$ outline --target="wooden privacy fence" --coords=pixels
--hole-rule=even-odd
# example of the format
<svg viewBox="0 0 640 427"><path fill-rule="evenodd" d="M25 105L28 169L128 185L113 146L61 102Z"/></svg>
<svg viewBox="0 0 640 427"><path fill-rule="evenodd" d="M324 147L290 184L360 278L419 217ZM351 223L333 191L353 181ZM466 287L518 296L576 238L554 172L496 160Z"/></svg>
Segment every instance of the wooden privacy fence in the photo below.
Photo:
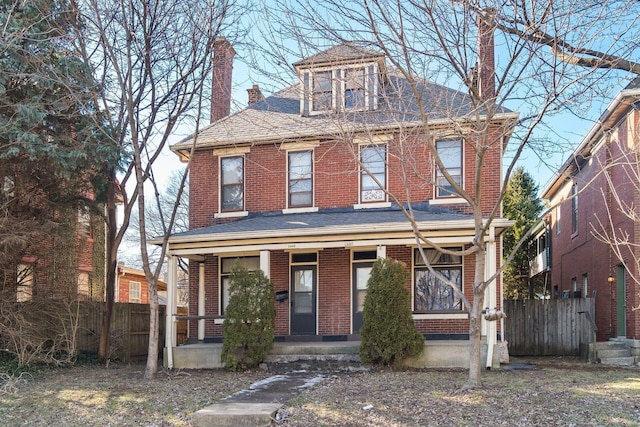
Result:
<svg viewBox="0 0 640 427"><path fill-rule="evenodd" d="M570 298L568 299L536 300L504 300L504 307L507 317L505 321L505 338L508 343L510 354L516 356L543 356L547 355L566 356L571 355L575 356L586 355L588 344L594 341L593 324L591 319L595 319L595 300L591 298Z"/></svg>
<svg viewBox="0 0 640 427"><path fill-rule="evenodd" d="M116 303L113 310L111 328L111 341L110 358L127 361L146 359L148 347L149 327L150 305L130 303ZM103 313L105 302L80 302L79 313L79 325L77 337L77 347L79 351L97 353ZM165 314L166 306L159 306L159 342L158 349L160 353L164 346Z"/></svg>

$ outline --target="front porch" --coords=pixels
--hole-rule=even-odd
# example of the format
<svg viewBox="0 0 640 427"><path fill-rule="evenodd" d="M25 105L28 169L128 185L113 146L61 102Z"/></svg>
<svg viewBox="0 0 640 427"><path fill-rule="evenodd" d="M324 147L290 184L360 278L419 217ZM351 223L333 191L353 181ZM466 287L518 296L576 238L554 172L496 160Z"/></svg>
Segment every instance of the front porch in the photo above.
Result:
<svg viewBox="0 0 640 427"><path fill-rule="evenodd" d="M360 341L326 341L324 342L276 342L273 349L267 357L265 363L285 363L303 360L308 361L335 361L339 363L360 363L359 353ZM406 366L416 368L469 368L469 354L470 340L427 340L422 355L416 358L409 359L405 362ZM166 347L164 353L164 366L179 369L220 369L224 367L221 361L222 343L195 343L172 347L170 353ZM492 351L491 368L500 368L500 351ZM487 354L487 343L483 338L482 345L482 366L486 366Z"/></svg>

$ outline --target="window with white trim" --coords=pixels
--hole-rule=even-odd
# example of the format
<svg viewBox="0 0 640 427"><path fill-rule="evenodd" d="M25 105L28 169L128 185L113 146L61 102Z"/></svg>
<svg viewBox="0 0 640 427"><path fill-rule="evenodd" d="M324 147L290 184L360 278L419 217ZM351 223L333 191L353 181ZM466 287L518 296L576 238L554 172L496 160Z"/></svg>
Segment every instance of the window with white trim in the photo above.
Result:
<svg viewBox="0 0 640 427"><path fill-rule="evenodd" d="M89 284L90 280L89 275L87 272L82 272L78 274L77 281L77 291L79 296L84 297L88 297L89 295Z"/></svg>
<svg viewBox="0 0 640 427"><path fill-rule="evenodd" d="M236 264L238 264L246 268L250 271L256 271L260 269L260 256L249 256L247 257L240 257L220 258L220 306L220 315L224 315L229 302L230 295L229 290L230 279L233 268Z"/></svg>
<svg viewBox="0 0 640 427"><path fill-rule="evenodd" d="M462 299L456 294L451 286L437 277L429 271L417 247L414 251L414 312L446 311L458 311L463 309ZM462 256L446 255L435 249L425 248L424 252L430 264L435 271L454 284L457 289L462 293ZM460 250L460 248L446 248L453 251Z"/></svg>
<svg viewBox="0 0 640 427"><path fill-rule="evenodd" d="M313 72L313 84L312 101L313 111L328 111L332 110L333 102L333 83L332 70L327 71Z"/></svg>
<svg viewBox="0 0 640 427"><path fill-rule="evenodd" d="M33 300L34 281L34 268L33 264L18 264L17 268L16 283L16 302L25 302Z"/></svg>
<svg viewBox="0 0 640 427"><path fill-rule="evenodd" d="M91 216L89 208L84 205L78 208L78 235L90 238L92 237Z"/></svg>
<svg viewBox="0 0 640 427"><path fill-rule="evenodd" d="M436 142L437 153L445 169L452 179L458 186L462 186L463 167L462 140L441 140ZM436 177L437 197L451 197L458 196L452 184L448 181L443 172L440 168L436 166Z"/></svg>
<svg viewBox="0 0 640 427"><path fill-rule="evenodd" d="M348 68L344 70L345 75L344 84L344 109L354 109L361 110L366 108L366 75L365 68Z"/></svg>
<svg viewBox="0 0 640 427"><path fill-rule="evenodd" d="M361 167L360 188L360 203L382 202L386 201L386 171L387 147L385 143L376 145L360 146Z"/></svg>
<svg viewBox="0 0 640 427"><path fill-rule="evenodd" d="M576 234L578 231L578 195L577 184L573 184L571 192L572 200L571 199L572 207L572 234Z"/></svg>
<svg viewBox="0 0 640 427"><path fill-rule="evenodd" d="M244 210L244 156L235 156L233 157L222 157L220 161L221 178L220 176L221 211L240 211Z"/></svg>
<svg viewBox="0 0 640 427"><path fill-rule="evenodd" d="M129 284L129 302L132 303L141 303L141 283L136 281L130 281Z"/></svg>
<svg viewBox="0 0 640 427"><path fill-rule="evenodd" d="M313 207L313 151L293 151L288 153L288 207Z"/></svg>

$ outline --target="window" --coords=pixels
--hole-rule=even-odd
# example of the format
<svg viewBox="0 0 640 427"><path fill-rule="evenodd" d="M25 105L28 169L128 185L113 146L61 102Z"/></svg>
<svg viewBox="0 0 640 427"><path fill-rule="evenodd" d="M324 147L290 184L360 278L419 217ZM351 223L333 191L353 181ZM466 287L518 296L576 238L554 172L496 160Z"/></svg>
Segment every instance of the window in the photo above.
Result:
<svg viewBox="0 0 640 427"><path fill-rule="evenodd" d="M365 78L365 68L358 68L356 69L345 69L345 76L344 105L345 109L364 109L366 105Z"/></svg>
<svg viewBox="0 0 640 427"><path fill-rule="evenodd" d="M555 209L556 213L556 234L559 235L561 231L561 204L557 205Z"/></svg>
<svg viewBox="0 0 640 427"><path fill-rule="evenodd" d="M229 285L231 273L233 268L237 263L251 271L256 271L260 269L260 260L259 256L253 256L251 257L221 258L221 272L220 277L221 293L220 291L221 299L220 314L223 315L229 302Z"/></svg>
<svg viewBox="0 0 640 427"><path fill-rule="evenodd" d="M129 284L129 302L132 303L141 303L141 283L136 281L130 281Z"/></svg>
<svg viewBox="0 0 640 427"><path fill-rule="evenodd" d="M332 108L332 71L323 71L313 73L313 84L312 101L313 111L330 111Z"/></svg>
<svg viewBox="0 0 640 427"><path fill-rule="evenodd" d="M91 216L88 206L82 206L78 208L78 235L86 237L92 237Z"/></svg>
<svg viewBox="0 0 640 427"><path fill-rule="evenodd" d="M220 159L221 167L221 211L242 211L244 207L244 159L241 155L236 157L224 157Z"/></svg>
<svg viewBox="0 0 640 427"><path fill-rule="evenodd" d="M13 176L6 175L4 177L2 190L6 198L14 197L15 193L15 180Z"/></svg>
<svg viewBox="0 0 640 427"><path fill-rule="evenodd" d="M78 295L84 297L88 297L89 295L89 274L85 272L82 272L78 274L77 282L78 290L77 288Z"/></svg>
<svg viewBox="0 0 640 427"><path fill-rule="evenodd" d="M289 181L288 190L288 201L289 207L308 207L313 206L313 157L311 151L301 151L299 152L288 152L288 159L289 172L288 177Z"/></svg>
<svg viewBox="0 0 640 427"><path fill-rule="evenodd" d="M33 264L19 264L17 268L16 285L17 283L16 292L16 302L24 302L31 301L33 297L34 279L34 268Z"/></svg>
<svg viewBox="0 0 640 427"><path fill-rule="evenodd" d="M571 194L572 198L572 234L576 234L578 231L578 198L577 185L574 184L572 188Z"/></svg>
<svg viewBox="0 0 640 427"><path fill-rule="evenodd" d="M418 249L414 249L414 310L417 312L436 311L457 310L462 310L462 301L460 297L454 293L452 287L435 277L427 268ZM425 249L424 251L427 258L433 269L454 284L459 291L462 291L462 257L444 254L434 249ZM459 248L446 248L450 250L459 250Z"/></svg>
<svg viewBox="0 0 640 427"><path fill-rule="evenodd" d="M586 273L582 275L582 297L586 298L587 296L588 298L588 274Z"/></svg>
<svg viewBox="0 0 640 427"><path fill-rule="evenodd" d="M386 201L386 196L385 192L386 184L386 145L365 146L361 147L360 152L362 165L361 176L361 186L360 199L361 203L376 202Z"/></svg>
<svg viewBox="0 0 640 427"><path fill-rule="evenodd" d="M462 186L462 140L444 140L436 142L437 153L444 167L454 181L458 186ZM449 197L457 195L454 188L446 178L444 174L440 169L436 167L436 175L437 197Z"/></svg>

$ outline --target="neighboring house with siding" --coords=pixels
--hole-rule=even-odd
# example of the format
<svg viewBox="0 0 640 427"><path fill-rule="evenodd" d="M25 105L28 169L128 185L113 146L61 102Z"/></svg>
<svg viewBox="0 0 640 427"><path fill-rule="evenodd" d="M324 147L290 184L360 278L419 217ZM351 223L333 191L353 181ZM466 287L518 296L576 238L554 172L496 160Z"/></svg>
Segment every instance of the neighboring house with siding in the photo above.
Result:
<svg viewBox="0 0 640 427"><path fill-rule="evenodd" d="M149 287L143 270L126 267L121 263L119 263L117 269L115 292L115 302L126 303L130 303L149 304ZM161 305L166 305L166 294L167 286L165 281L157 280L158 292Z"/></svg>
<svg viewBox="0 0 640 427"><path fill-rule="evenodd" d="M412 273L406 287L410 294L414 322L429 344L469 339L469 314L451 289L436 280L421 260L411 225L396 203L413 205L416 224L424 234L445 247L460 249L470 246L475 223L468 206L443 179L425 142L432 137L447 170L467 191L474 188L474 154L455 132L475 132L473 128L460 119L477 113L469 95L420 79L417 88L426 97L430 126L424 126L406 78L388 67L382 53L348 44L336 46L294 63L300 82L265 98L255 84L249 91L249 106L229 116L233 49L226 39L216 41L211 125L201 130L191 156L192 138L173 145L171 150L183 159L190 157L190 231L172 235L169 240L169 272L177 272L178 257L190 259L189 290L189 334L193 342L221 342L222 322L229 299L228 288L231 267L237 262L252 270L261 269L271 278L277 293L276 337L280 341L325 341L358 340L367 281L374 261L381 256L401 260ZM502 150L506 137L502 129L511 127L518 115L501 108L489 124L489 133L497 139L483 169L485 214L489 214L498 199L502 183ZM471 301L475 256L448 256L426 247L426 254L433 267L451 279ZM487 234L497 238L487 240L487 275L497 270L501 258L501 234L512 222L497 217ZM493 89L493 34L489 40L480 41L481 48L491 50L478 56L492 58L479 72L480 90L491 96ZM413 148L411 154L420 168L410 176L402 176L403 163L398 149L404 143ZM177 274L168 274L167 336L171 337L175 311L171 296L177 285ZM492 308L502 306L502 285L498 279L488 287L486 302ZM483 331L494 338L500 335L500 322L483 322ZM167 351L175 351L175 342L167 339Z"/></svg>
<svg viewBox="0 0 640 427"><path fill-rule="evenodd" d="M633 309L640 306L638 261L640 238L638 223L640 190L638 170L640 102L640 88L637 79L618 94L542 193L542 197L549 200L551 208L547 215L548 227L548 239L546 244L550 247L551 298L584 297L595 297L595 322L597 326L597 340L602 341L617 337L640 338L640 311ZM619 245L619 255L596 235L615 233L622 240L629 243ZM626 215L621 207L626 205L636 220Z"/></svg>

